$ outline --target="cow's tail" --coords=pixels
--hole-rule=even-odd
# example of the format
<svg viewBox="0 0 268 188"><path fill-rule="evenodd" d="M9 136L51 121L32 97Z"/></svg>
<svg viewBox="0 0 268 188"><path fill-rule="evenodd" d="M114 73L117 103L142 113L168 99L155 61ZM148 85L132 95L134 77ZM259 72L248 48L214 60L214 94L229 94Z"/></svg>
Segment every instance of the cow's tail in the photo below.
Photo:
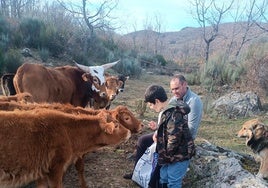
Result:
<svg viewBox="0 0 268 188"><path fill-rule="evenodd" d="M1 78L1 84L2 94L6 96L15 95L16 93L16 91L13 83L13 79L15 75L14 73L6 73L8 74L4 74Z"/></svg>

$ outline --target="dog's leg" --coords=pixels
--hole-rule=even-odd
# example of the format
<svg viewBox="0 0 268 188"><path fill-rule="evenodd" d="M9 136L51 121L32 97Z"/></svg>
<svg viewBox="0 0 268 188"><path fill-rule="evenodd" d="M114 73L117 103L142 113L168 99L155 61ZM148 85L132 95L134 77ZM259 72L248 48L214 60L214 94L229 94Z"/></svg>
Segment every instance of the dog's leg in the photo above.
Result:
<svg viewBox="0 0 268 188"><path fill-rule="evenodd" d="M258 174L257 175L258 177L266 179L268 178L268 148L264 148L263 150L259 152L259 157L260 155L261 162Z"/></svg>

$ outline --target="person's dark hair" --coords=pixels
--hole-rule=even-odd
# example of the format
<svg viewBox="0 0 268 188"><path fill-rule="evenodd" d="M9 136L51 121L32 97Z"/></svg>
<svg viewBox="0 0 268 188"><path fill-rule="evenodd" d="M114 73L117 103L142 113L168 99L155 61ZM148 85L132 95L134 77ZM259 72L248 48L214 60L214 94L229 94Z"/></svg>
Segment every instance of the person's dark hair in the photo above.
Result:
<svg viewBox="0 0 268 188"><path fill-rule="evenodd" d="M151 85L146 89L145 94L145 100L144 100L146 103L149 102L153 104L155 104L155 99L157 99L161 102L165 102L168 98L165 90L162 86L156 85Z"/></svg>
<svg viewBox="0 0 268 188"><path fill-rule="evenodd" d="M186 80L184 76L180 74L176 74L176 76L175 74L171 80L172 81L176 79L178 79L181 83L186 82Z"/></svg>

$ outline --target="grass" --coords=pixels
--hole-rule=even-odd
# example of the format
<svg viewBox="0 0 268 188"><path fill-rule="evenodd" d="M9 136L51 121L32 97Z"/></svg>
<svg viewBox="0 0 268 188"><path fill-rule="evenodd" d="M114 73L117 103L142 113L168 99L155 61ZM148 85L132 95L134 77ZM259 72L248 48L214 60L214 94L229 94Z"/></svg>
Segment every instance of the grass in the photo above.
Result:
<svg viewBox="0 0 268 188"><path fill-rule="evenodd" d="M207 140L211 143L218 146L229 149L244 153L251 153L250 149L245 145L245 139L236 137L236 133L241 129L241 126L246 119L235 120L231 119L217 119L211 120L213 119L206 120L208 119L203 119L200 126L197 141L197 143L203 139Z"/></svg>

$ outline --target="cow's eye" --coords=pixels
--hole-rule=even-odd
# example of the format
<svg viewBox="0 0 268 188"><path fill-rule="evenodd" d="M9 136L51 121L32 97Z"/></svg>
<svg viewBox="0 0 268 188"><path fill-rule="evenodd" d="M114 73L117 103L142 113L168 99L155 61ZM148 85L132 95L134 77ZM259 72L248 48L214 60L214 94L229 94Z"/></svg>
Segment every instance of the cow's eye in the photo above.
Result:
<svg viewBox="0 0 268 188"><path fill-rule="evenodd" d="M117 121L115 124L115 128L118 128L119 127L119 123Z"/></svg>
<svg viewBox="0 0 268 188"><path fill-rule="evenodd" d="M97 84L98 84L98 79L97 78L93 78L93 82Z"/></svg>

